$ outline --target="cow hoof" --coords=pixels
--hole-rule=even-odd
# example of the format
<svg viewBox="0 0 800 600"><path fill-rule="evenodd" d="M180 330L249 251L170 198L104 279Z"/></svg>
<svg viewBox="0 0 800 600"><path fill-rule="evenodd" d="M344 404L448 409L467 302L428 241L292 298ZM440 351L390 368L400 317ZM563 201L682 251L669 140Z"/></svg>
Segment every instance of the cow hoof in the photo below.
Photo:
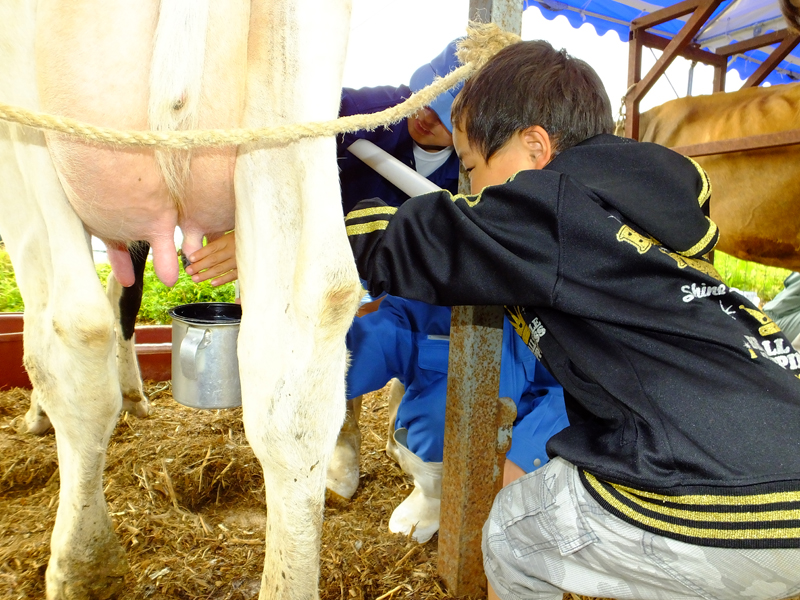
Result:
<svg viewBox="0 0 800 600"><path fill-rule="evenodd" d="M20 417L15 418L11 423L13 428L19 433L25 433L39 436L43 435L53 429L52 425L48 416L43 412L32 409L25 414L24 418Z"/></svg>
<svg viewBox="0 0 800 600"><path fill-rule="evenodd" d="M360 434L356 436L350 436L340 435L332 458L328 468L326 483L327 490L345 502L352 498L359 484Z"/></svg>
<svg viewBox="0 0 800 600"><path fill-rule="evenodd" d="M124 394L123 397L123 401L122 410L140 419L147 417L150 413L150 406L147 398L137 391Z"/></svg>
<svg viewBox="0 0 800 600"><path fill-rule="evenodd" d="M46 573L47 600L107 600L121 596L125 575L131 570L123 549L116 543L99 558L96 563L90 564L74 561L54 561L52 557Z"/></svg>

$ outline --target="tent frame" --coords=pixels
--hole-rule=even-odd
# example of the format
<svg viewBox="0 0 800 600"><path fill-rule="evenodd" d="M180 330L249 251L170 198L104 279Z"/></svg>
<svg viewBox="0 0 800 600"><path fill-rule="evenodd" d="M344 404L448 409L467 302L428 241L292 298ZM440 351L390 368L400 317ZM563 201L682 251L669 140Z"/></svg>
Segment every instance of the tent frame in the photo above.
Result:
<svg viewBox="0 0 800 600"><path fill-rule="evenodd" d="M711 53L690 42L706 23L723 0L685 0L679 3L640 17L631 22L629 40L628 90L625 101L625 137L639 139L640 102L677 56L714 66L713 93L724 92L728 57L751 50L778 44L768 57L745 82L741 88L757 87L800 42L800 34L784 29L757 36L751 39L722 46ZM697 156L785 146L800 143L800 129L792 131L731 139L675 148L680 153L690 156ZM646 31L651 27L690 14L691 16L681 30L671 39ZM642 51L645 46L664 51L647 74L642 77Z"/></svg>

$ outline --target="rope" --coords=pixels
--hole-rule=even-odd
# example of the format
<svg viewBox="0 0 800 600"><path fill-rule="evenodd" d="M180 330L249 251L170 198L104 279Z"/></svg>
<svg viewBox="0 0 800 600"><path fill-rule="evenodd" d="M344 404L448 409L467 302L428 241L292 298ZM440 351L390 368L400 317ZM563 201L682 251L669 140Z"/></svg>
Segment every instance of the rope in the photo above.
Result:
<svg viewBox="0 0 800 600"><path fill-rule="evenodd" d="M625 133L626 113L626 101L627 97L637 84L635 83L628 87L628 88L622 97L617 120L615 124L615 128L614 135L624 137Z"/></svg>
<svg viewBox="0 0 800 600"><path fill-rule="evenodd" d="M519 41L520 37L504 31L495 24L470 23L467 36L459 43L457 55L463 65L443 78L438 78L430 85L400 104L377 113L342 117L334 120L249 129L244 128L170 131L125 131L91 125L71 118L58 116L0 103L0 120L32 128L60 133L87 141L121 147L154 147L186 150L199 147L216 147L255 143L267 146L280 146L303 139L328 136L362 130L371 130L396 123L429 105L437 96L471 76L498 51L507 45Z"/></svg>

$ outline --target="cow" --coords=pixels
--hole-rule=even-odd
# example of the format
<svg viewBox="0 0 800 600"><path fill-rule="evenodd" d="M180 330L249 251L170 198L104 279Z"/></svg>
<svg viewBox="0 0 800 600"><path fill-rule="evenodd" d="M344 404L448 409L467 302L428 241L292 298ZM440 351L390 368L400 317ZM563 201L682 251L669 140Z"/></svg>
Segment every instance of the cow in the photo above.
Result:
<svg viewBox="0 0 800 600"><path fill-rule="evenodd" d="M779 5L782 13L786 21L789 30L795 33L800 33L800 0L779 0Z"/></svg>
<svg viewBox="0 0 800 600"><path fill-rule="evenodd" d="M47 418L55 428L61 484L45 584L48 599L107 598L119 593L128 565L107 513L102 482L106 446L124 402L115 350L119 317L105 295L94 268L89 235L105 240L116 282L125 287L136 282L128 247L138 239L152 246L156 274L168 286L179 276L172 231L181 226L186 255L200 247L203 236L235 228L243 312L238 347L246 435L263 467L267 497L266 552L260 598L318 598L319 553L326 470L344 415L345 336L362 293L342 222L333 137L309 139L289 144L253 143L240 146L173 151L111 146L0 122L0 227L25 302L24 361L36 392L28 424ZM223 3L209 0L4 0L0 5L0 102L120 129L161 130L261 127L335 119L338 111L350 9L349 0L231 0Z"/></svg>
<svg viewBox="0 0 800 600"><path fill-rule="evenodd" d="M711 217L719 227L720 237L716 249L742 259L800 271L800 145L789 146L697 157L697 161L708 173L712 186ZM671 147L800 129L800 82L766 87L747 88L734 92L676 99L641 114L640 121L640 140L654 142Z"/></svg>

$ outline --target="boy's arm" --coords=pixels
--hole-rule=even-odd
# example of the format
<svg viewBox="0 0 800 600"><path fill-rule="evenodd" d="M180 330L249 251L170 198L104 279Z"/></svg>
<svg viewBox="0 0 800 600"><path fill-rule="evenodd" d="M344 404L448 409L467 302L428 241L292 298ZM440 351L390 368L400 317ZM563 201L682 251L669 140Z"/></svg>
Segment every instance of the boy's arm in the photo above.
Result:
<svg viewBox="0 0 800 600"><path fill-rule="evenodd" d="M411 198L398 209L387 206L379 199L363 200L346 217L347 232L361 277L368 281L370 293L377 294L382 292L439 305L550 305L553 299L560 255L557 216L560 182L560 174L544 171L523 171L505 185L488 187L478 196L454 196L444 191Z"/></svg>

